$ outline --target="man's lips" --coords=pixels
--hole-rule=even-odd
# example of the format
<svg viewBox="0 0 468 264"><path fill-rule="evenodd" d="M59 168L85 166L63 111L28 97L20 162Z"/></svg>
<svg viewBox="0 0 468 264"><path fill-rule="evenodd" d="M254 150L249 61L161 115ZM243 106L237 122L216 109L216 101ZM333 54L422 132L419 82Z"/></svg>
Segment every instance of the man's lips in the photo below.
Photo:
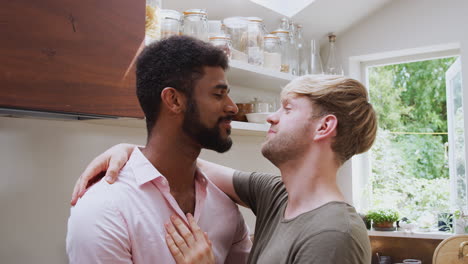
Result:
<svg viewBox="0 0 468 264"><path fill-rule="evenodd" d="M231 129L231 122L232 118L228 118L230 117L226 118L223 118L222 121L221 119L219 123L228 129Z"/></svg>
<svg viewBox="0 0 468 264"><path fill-rule="evenodd" d="M270 134L276 134L277 132L271 129L270 130L269 129L267 133Z"/></svg>

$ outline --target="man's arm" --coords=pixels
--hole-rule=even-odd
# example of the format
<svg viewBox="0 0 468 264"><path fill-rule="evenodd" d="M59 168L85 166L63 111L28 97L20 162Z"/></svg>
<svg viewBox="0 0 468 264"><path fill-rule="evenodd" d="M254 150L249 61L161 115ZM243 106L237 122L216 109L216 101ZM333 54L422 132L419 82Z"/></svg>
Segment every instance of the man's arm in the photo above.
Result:
<svg viewBox="0 0 468 264"><path fill-rule="evenodd" d="M114 207L113 203L104 197L99 197L97 193L93 190L80 200L76 206L71 209L71 215L68 222L68 228L66 242L67 253L71 264L78 263L100 263L98 264L110 263L124 264L132 263L131 246L128 231L124 220L119 212ZM102 186L94 186L99 188Z"/></svg>
<svg viewBox="0 0 468 264"><path fill-rule="evenodd" d="M105 180L111 184L115 182L119 174L119 171L124 167L136 145L122 143L114 146L104 152L94 159L86 168L76 182L72 196L71 205L75 205L79 198L83 196L87 188L95 182L99 180L103 177L102 172L105 172ZM246 206L239 198L234 189L233 180L234 169L210 162L198 158L197 164L201 170L218 188L229 196L232 200L241 205Z"/></svg>
<svg viewBox="0 0 468 264"><path fill-rule="evenodd" d="M233 178L235 170L232 168L227 167L214 163L198 158L197 164L202 172L222 191L226 194L235 202L240 205L247 207L245 203L243 203L236 192L234 188L233 182Z"/></svg>

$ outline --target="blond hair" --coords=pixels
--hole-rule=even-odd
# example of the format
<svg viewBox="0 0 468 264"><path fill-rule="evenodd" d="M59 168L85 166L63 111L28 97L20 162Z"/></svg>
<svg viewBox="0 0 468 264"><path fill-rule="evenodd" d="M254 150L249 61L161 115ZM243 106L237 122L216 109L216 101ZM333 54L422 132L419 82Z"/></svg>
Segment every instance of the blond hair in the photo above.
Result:
<svg viewBox="0 0 468 264"><path fill-rule="evenodd" d="M332 114L336 116L338 121L337 132L331 147L337 156L337 160L342 164L356 154L363 153L370 149L375 140L377 129L377 119L376 114L372 106L368 101L369 100L366 88L359 82L350 78L339 76L317 76L307 75L296 79L289 83L282 91L281 95L283 98L291 94L302 96L306 96L310 99L314 106L319 108L320 115Z"/></svg>

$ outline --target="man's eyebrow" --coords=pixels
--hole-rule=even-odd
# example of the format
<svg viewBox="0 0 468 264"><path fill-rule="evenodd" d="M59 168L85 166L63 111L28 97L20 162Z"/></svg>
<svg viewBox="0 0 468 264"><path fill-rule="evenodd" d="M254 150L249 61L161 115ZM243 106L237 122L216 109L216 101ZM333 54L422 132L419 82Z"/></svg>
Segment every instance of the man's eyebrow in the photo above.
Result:
<svg viewBox="0 0 468 264"><path fill-rule="evenodd" d="M228 90L229 89L228 85L224 84L219 84L214 87L212 88L219 89L224 89Z"/></svg>
<svg viewBox="0 0 468 264"><path fill-rule="evenodd" d="M226 90L227 93L231 92L230 91L230 89L227 84L219 84L213 87L215 89L219 89Z"/></svg>

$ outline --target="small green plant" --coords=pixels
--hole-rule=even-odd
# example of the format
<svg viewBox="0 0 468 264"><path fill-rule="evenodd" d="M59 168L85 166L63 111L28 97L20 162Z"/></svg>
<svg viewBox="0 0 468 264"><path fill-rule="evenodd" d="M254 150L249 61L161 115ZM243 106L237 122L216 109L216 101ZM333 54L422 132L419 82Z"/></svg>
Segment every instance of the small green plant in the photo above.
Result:
<svg viewBox="0 0 468 264"><path fill-rule="evenodd" d="M377 209L373 210L370 210L366 215L367 220L372 220L374 224L382 223L387 222L394 222L398 220L399 218L399 214L396 210L390 209Z"/></svg>

